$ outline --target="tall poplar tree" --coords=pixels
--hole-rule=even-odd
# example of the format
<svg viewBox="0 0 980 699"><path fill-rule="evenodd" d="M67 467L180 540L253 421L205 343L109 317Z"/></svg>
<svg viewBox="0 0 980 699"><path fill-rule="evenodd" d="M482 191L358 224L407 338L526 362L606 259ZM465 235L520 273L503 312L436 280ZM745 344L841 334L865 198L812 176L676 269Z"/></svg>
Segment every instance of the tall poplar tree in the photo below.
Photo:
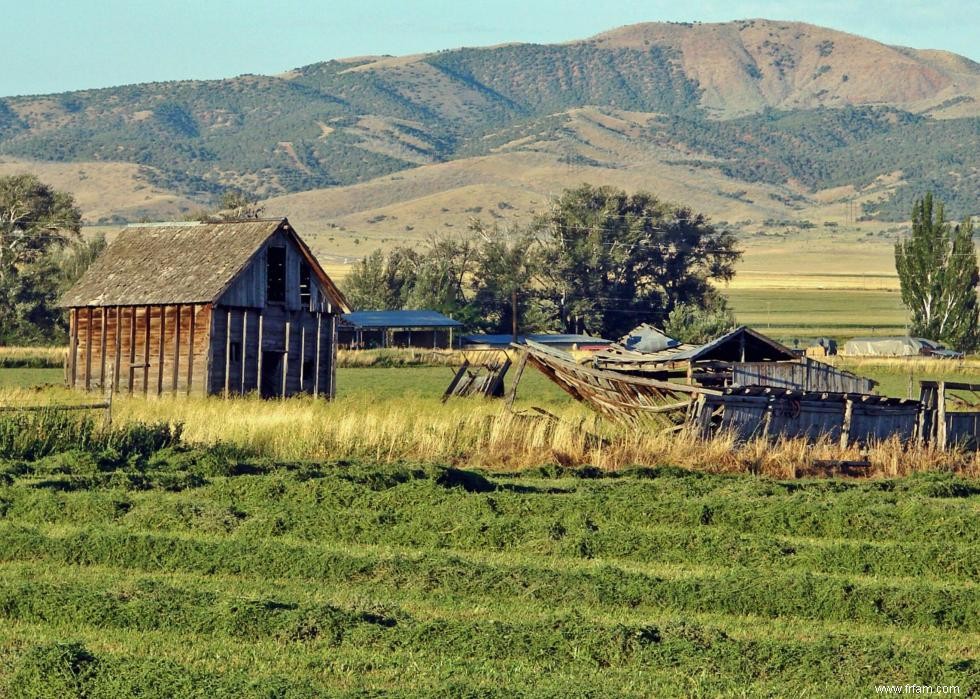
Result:
<svg viewBox="0 0 980 699"><path fill-rule="evenodd" d="M911 315L911 332L915 335L937 340L963 351L975 348L978 338L978 311L977 286L980 281L976 251L973 241L973 225L970 217L954 227L945 219L943 203L934 201L931 192L914 203L912 214L912 233L908 239L895 243L896 268L900 279L902 298Z"/></svg>

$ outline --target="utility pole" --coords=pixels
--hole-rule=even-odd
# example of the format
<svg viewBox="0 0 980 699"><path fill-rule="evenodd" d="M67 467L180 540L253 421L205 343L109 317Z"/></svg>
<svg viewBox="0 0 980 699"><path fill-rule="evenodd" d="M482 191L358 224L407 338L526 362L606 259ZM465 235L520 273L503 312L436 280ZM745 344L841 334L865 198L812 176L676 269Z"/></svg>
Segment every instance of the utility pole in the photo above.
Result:
<svg viewBox="0 0 980 699"><path fill-rule="evenodd" d="M517 291L516 286L512 291L512 342L516 344L518 341L518 330L517 307Z"/></svg>

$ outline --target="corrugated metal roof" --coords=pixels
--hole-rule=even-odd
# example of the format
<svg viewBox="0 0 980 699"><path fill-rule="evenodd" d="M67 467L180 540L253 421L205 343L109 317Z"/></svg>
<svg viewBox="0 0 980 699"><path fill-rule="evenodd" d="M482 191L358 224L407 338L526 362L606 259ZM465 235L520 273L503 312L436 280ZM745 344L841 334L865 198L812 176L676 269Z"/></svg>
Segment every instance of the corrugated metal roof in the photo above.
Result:
<svg viewBox="0 0 980 699"><path fill-rule="evenodd" d="M206 303L215 301L246 266L263 243L280 228L292 235L317 276L323 283L334 305L346 310L347 302L285 219L205 223L188 222L158 225L129 226L122 231L79 280L60 300L61 307Z"/></svg>
<svg viewBox="0 0 980 699"><path fill-rule="evenodd" d="M346 324L360 329L377 328L422 328L461 327L463 324L438 312L430 310L388 310L386 311L359 311L342 314L342 321Z"/></svg>
<svg viewBox="0 0 980 699"><path fill-rule="evenodd" d="M598 345L608 345L610 341L601 338L576 334L530 334L518 336L518 342L524 344L528 340L544 345L563 344L574 344L591 346ZM480 344L508 346L512 341L512 334L475 334L462 337L463 341L472 344Z"/></svg>

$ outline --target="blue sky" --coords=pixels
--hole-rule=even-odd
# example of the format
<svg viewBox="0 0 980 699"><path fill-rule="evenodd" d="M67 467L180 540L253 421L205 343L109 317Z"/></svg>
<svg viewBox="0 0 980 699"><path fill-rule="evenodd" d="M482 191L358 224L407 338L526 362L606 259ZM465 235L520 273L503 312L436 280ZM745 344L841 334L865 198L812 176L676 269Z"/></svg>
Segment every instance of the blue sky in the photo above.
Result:
<svg viewBox="0 0 980 699"><path fill-rule="evenodd" d="M0 63L0 96L47 93L149 81L230 77L244 73L275 73L322 60L369 54L404 54L515 41L549 43L581 38L615 27L642 21L722 21L755 17L804 21L863 35L886 43L954 51L980 62L980 0L714 0L686 3L675 0L498 0L493 2L466 0L359 0L340 2L229 0L0 0L0 23L3 27L3 57Z"/></svg>

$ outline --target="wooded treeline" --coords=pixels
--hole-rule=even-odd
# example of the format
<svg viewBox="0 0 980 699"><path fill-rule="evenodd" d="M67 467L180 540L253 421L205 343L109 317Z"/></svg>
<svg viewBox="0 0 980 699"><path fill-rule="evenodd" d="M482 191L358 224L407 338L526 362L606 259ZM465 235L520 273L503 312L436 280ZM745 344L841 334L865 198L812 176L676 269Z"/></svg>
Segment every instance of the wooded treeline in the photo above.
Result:
<svg viewBox="0 0 980 699"><path fill-rule="evenodd" d="M385 254L377 250L359 263L346 281L345 290L354 307L363 310L410 308L430 308L451 315L475 332L511 332L515 307L520 331L584 332L609 339L618 337L642 322L672 326L682 334L687 334L680 325L730 325L734 320L710 282L732 279L739 255L734 235L712 225L705 216L686 207L665 203L648 193L629 194L619 189L586 185L564 191L553 202L548 212L526 227L503 229L474 220L468 237L431 239L420 251L400 246Z"/></svg>

